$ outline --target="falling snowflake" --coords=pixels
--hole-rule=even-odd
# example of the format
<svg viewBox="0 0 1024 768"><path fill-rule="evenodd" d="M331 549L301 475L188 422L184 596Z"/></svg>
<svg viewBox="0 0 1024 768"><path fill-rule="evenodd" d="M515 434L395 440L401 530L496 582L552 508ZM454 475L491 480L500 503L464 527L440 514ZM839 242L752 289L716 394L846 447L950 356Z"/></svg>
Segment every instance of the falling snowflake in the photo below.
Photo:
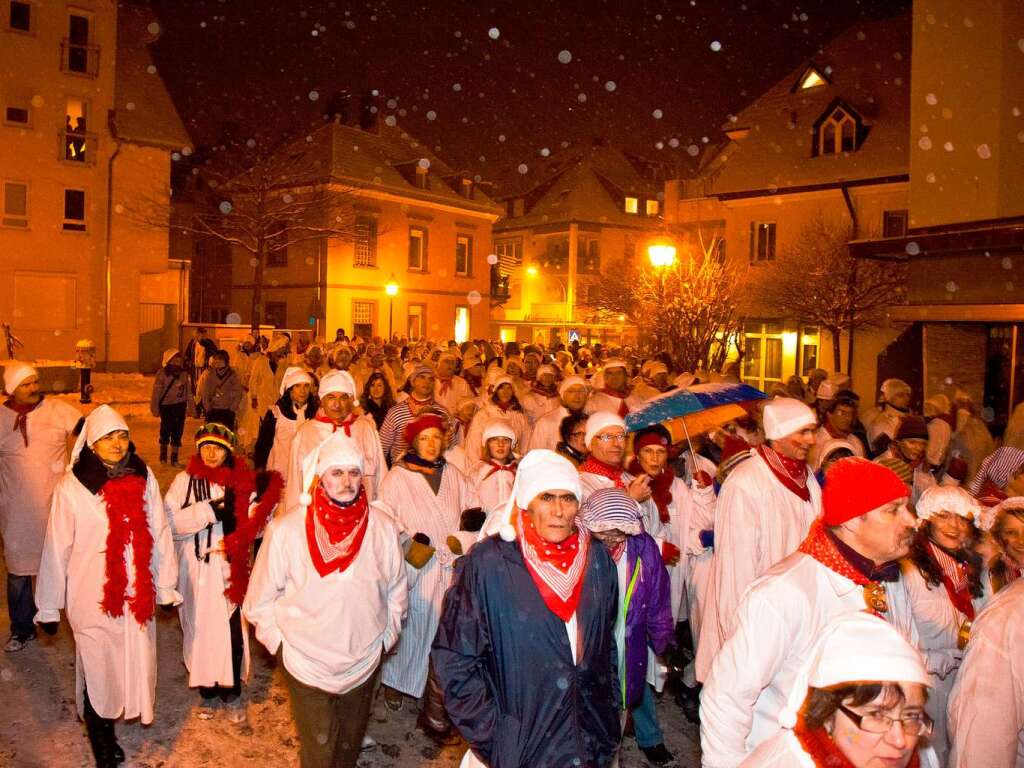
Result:
<svg viewBox="0 0 1024 768"><path fill-rule="evenodd" d="M222 201L219 205L219 209L222 214L226 215L230 213L232 209L232 204L228 201Z"/></svg>
<svg viewBox="0 0 1024 768"><path fill-rule="evenodd" d="M928 93L926 96L926 102L930 105L935 105L939 102L937 96L933 93Z"/></svg>
<svg viewBox="0 0 1024 768"><path fill-rule="evenodd" d="M430 165L429 159L425 158L421 158L418 162L418 166L424 170L429 169Z"/></svg>
<svg viewBox="0 0 1024 768"><path fill-rule="evenodd" d="M487 257L487 263L492 266L498 263L498 256L495 254L489 254Z"/></svg>
<svg viewBox="0 0 1024 768"><path fill-rule="evenodd" d="M577 99L580 103L584 103L587 101L587 97L585 93L581 93L577 95Z"/></svg>
<svg viewBox="0 0 1024 768"><path fill-rule="evenodd" d="M913 241L909 241L905 247L905 251L908 255L913 256L917 256L920 252L920 248L918 244Z"/></svg>
<svg viewBox="0 0 1024 768"><path fill-rule="evenodd" d="M714 52L718 52L722 50L722 45L720 41L716 40L711 42L710 49Z"/></svg>
<svg viewBox="0 0 1024 768"><path fill-rule="evenodd" d="M985 160L990 159L992 155L991 150L988 144L982 144L977 147L977 153L980 158Z"/></svg>
<svg viewBox="0 0 1024 768"><path fill-rule="evenodd" d="M563 50L559 52L557 57L559 62L563 64L569 64L572 60L572 55L570 51L566 50Z"/></svg>
<svg viewBox="0 0 1024 768"><path fill-rule="evenodd" d="M954 146L952 142L948 141L946 141L943 145L944 150L948 152L952 152L954 150Z"/></svg>
<svg viewBox="0 0 1024 768"><path fill-rule="evenodd" d="M161 28L159 23L155 21L149 23L147 27L147 31L152 35L156 35L160 34Z"/></svg>
<svg viewBox="0 0 1024 768"><path fill-rule="evenodd" d="M461 91L462 87L460 83L454 83L452 87L453 91L457 92Z"/></svg>
<svg viewBox="0 0 1024 768"><path fill-rule="evenodd" d="M958 289L958 284L953 281L948 281L945 286L946 292L949 293L955 293Z"/></svg>
<svg viewBox="0 0 1024 768"><path fill-rule="evenodd" d="M1001 265L1004 270L1011 270L1013 267L1013 260L1009 257L1004 257L1001 261Z"/></svg>
<svg viewBox="0 0 1024 768"><path fill-rule="evenodd" d="M435 111L431 110L426 113L426 117L428 121L433 121L437 118L437 114Z"/></svg>
<svg viewBox="0 0 1024 768"><path fill-rule="evenodd" d="M696 144L692 144L687 147L687 152L691 157L695 157L700 153L700 148Z"/></svg>
<svg viewBox="0 0 1024 768"><path fill-rule="evenodd" d="M497 27L493 27L489 29L488 34L489 37L494 40L498 39L500 35L500 31Z"/></svg>
<svg viewBox="0 0 1024 768"><path fill-rule="evenodd" d="M540 150L540 155L544 157L548 157L550 154L550 149L545 147Z"/></svg>
<svg viewBox="0 0 1024 768"><path fill-rule="evenodd" d="M157 71L155 65L149 64L146 69L147 73L151 74L155 74Z"/></svg>
<svg viewBox="0 0 1024 768"><path fill-rule="evenodd" d="M319 93L315 90L311 90L308 95L309 100L314 102L319 99Z"/></svg>
<svg viewBox="0 0 1024 768"><path fill-rule="evenodd" d="M523 163L519 165L517 169L520 174L524 174L528 173L528 166L524 163Z"/></svg>
<svg viewBox="0 0 1024 768"><path fill-rule="evenodd" d="M614 92L617 87L616 83L613 81L607 81L604 86L608 92Z"/></svg>
<svg viewBox="0 0 1024 768"><path fill-rule="evenodd" d="M385 118L385 124L390 127L394 127L397 123L395 116L390 115Z"/></svg>
<svg viewBox="0 0 1024 768"><path fill-rule="evenodd" d="M918 146L923 150L930 150L932 147L932 140L927 136L922 136L918 141Z"/></svg>
<svg viewBox="0 0 1024 768"><path fill-rule="evenodd" d="M652 112L652 116L656 119L662 119L663 115L663 111L660 109L656 109Z"/></svg>
<svg viewBox="0 0 1024 768"><path fill-rule="evenodd" d="M467 302L472 306L479 304L482 298L481 293L476 290L471 290L467 295Z"/></svg>

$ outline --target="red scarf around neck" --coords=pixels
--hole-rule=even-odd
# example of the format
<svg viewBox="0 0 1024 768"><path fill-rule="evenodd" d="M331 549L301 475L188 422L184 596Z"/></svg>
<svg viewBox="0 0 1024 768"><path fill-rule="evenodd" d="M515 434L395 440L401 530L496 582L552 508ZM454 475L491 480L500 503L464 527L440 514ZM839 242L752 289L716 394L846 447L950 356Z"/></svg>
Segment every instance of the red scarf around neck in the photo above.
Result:
<svg viewBox="0 0 1024 768"><path fill-rule="evenodd" d="M529 516L517 508L516 513L517 536L526 567L546 606L564 622L568 622L577 609L582 591L590 540L588 536L576 531L564 541L557 543L549 542L541 538Z"/></svg>
<svg viewBox="0 0 1024 768"><path fill-rule="evenodd" d="M126 555L127 546L131 546L134 571L134 580L131 597L127 599L129 610L140 626L146 626L155 613L156 595L151 568L153 541L145 509L146 478L134 475L107 480L100 493L106 507L108 522L105 556L105 580L101 605L104 613L115 618L123 616L128 586Z"/></svg>
<svg viewBox="0 0 1024 768"><path fill-rule="evenodd" d="M438 396L444 397L450 390L452 385L453 377L442 377L438 376L436 380L439 385L439 390L435 393Z"/></svg>
<svg viewBox="0 0 1024 768"><path fill-rule="evenodd" d="M942 573L942 580L948 596L954 607L968 618L973 621L975 617L975 612L971 596L966 564L958 560L929 540L927 543L929 556Z"/></svg>
<svg viewBox="0 0 1024 768"><path fill-rule="evenodd" d="M868 578L844 557L832 540L826 527L819 519L813 523L807 537L797 550L808 555L832 571L849 579L857 585L864 587L864 597L867 610L880 615L888 609L883 585Z"/></svg>
<svg viewBox="0 0 1024 768"><path fill-rule="evenodd" d="M621 392L615 391L606 387L600 391L611 397L620 399L619 407L617 412L620 417L624 418L629 413L629 409L626 403L626 399L631 393L631 387Z"/></svg>
<svg viewBox="0 0 1024 768"><path fill-rule="evenodd" d="M853 764L838 748L823 727L812 729L807 728L802 716L794 729L794 733L803 749L813 761L816 768L854 768ZM919 757L915 749L907 768L919 768Z"/></svg>
<svg viewBox="0 0 1024 768"><path fill-rule="evenodd" d="M358 418L358 417L353 411L348 416L340 420L333 419L322 413L318 413L315 417L315 421L332 425L332 431L335 432L341 427L344 431L347 437L351 437L351 428Z"/></svg>
<svg viewBox="0 0 1024 768"><path fill-rule="evenodd" d="M194 455L185 471L191 476L204 479L225 489L231 489L234 497L235 530L223 538L224 553L229 563L229 581L224 593L234 605L241 605L246 593L251 572L249 551L258 534L263 530L273 510L280 500L283 484L281 474L271 470L267 487L250 513L250 497L256 489L255 474L248 466L242 457L234 457L234 468L224 465L214 468L208 467L198 455Z"/></svg>
<svg viewBox="0 0 1024 768"><path fill-rule="evenodd" d="M650 476L651 497L658 508L660 523L670 523L671 517L669 507L673 499L671 491L674 475L670 468L666 465L656 476ZM628 472L636 478L646 473L635 456L630 462L627 468Z"/></svg>
<svg viewBox="0 0 1024 768"><path fill-rule="evenodd" d="M774 475L786 488L805 502L810 500L810 492L807 486L809 473L807 465L805 461L784 456L766 444L762 444L756 447L757 453L767 465Z"/></svg>
<svg viewBox="0 0 1024 768"><path fill-rule="evenodd" d="M318 483L306 513L306 528L307 546L314 566L322 578L332 573L346 571L358 554L368 526L369 508L365 493L361 488L355 501L346 508L332 501Z"/></svg>
<svg viewBox="0 0 1024 768"><path fill-rule="evenodd" d="M489 458L488 463L491 468L489 472L484 476L484 480L497 473L503 471L510 472L514 476L517 470L518 463L515 461L510 462L507 464L501 464Z"/></svg>
<svg viewBox="0 0 1024 768"><path fill-rule="evenodd" d="M12 431L20 431L22 436L25 448L29 446L29 440L27 432L27 415L42 404L43 398L41 397L35 404L15 404L13 398L9 398L3 402L3 405L16 413Z"/></svg>
<svg viewBox="0 0 1024 768"><path fill-rule="evenodd" d="M625 485L622 480L622 469L601 461L592 456L588 456L585 461L581 463L578 469L579 473L592 473L606 478L612 480L617 488L625 489Z"/></svg>

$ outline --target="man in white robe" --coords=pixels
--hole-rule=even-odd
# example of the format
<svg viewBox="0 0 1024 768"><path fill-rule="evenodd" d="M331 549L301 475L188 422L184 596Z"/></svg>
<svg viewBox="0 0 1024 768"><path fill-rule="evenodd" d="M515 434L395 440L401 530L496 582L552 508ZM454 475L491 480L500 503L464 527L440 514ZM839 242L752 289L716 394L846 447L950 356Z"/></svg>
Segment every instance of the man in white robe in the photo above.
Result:
<svg viewBox="0 0 1024 768"><path fill-rule="evenodd" d="M36 611L32 591L32 578L38 574L40 558L54 489L65 470L68 439L83 418L76 408L57 398L44 398L40 392L38 374L35 368L25 363L10 361L4 367L4 387L9 396L0 409L0 529L7 571L7 591L11 633L4 650L9 653L19 651L37 635L32 619Z"/></svg>
<svg viewBox="0 0 1024 768"><path fill-rule="evenodd" d="M527 444L523 450L524 454L530 450L537 449L555 450L560 439L559 428L563 419L571 413L583 413L586 405L589 391L587 383L581 376L567 376L559 385L559 405L538 418L534 424Z"/></svg>

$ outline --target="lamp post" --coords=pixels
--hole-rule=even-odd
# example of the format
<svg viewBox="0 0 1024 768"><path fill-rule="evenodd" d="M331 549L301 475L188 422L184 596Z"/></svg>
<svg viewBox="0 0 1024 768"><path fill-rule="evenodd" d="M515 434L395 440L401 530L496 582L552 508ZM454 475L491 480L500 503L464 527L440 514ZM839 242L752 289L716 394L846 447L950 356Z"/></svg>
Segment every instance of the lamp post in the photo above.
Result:
<svg viewBox="0 0 1024 768"><path fill-rule="evenodd" d="M665 304L665 271L675 264L677 249L672 243L656 242L648 246L648 254L649 260L657 275L659 288L658 303L659 307L664 308Z"/></svg>
<svg viewBox="0 0 1024 768"><path fill-rule="evenodd" d="M388 343L390 343L393 337L393 307L394 297L398 294L399 286L393 274L392 274L385 286L385 292L389 299L389 324Z"/></svg>

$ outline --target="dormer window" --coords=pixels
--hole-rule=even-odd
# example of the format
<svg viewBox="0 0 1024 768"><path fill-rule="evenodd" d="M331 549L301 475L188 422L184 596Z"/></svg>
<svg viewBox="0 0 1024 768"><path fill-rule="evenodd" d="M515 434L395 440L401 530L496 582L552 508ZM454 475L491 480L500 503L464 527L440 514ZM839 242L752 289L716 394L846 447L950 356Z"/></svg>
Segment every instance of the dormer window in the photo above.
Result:
<svg viewBox="0 0 1024 768"><path fill-rule="evenodd" d="M863 126L860 116L848 106L837 102L832 105L815 124L813 155L817 156L846 153L856 151L863 136Z"/></svg>
<svg viewBox="0 0 1024 768"><path fill-rule="evenodd" d="M659 213L659 201L655 200L648 199L646 202L646 216L657 216Z"/></svg>
<svg viewBox="0 0 1024 768"><path fill-rule="evenodd" d="M462 196L468 199L472 199L473 195L474 181L471 179L463 177L461 180L461 192Z"/></svg>
<svg viewBox="0 0 1024 768"><path fill-rule="evenodd" d="M418 188L423 189L428 189L428 169L418 164L415 168L415 173L413 179L413 185Z"/></svg>
<svg viewBox="0 0 1024 768"><path fill-rule="evenodd" d="M638 214L639 210L639 197L627 196L626 195L624 205L624 211L628 214Z"/></svg>
<svg viewBox="0 0 1024 768"><path fill-rule="evenodd" d="M826 76L815 66L809 66L802 75L795 86L794 91L805 90L827 85L829 82Z"/></svg>

